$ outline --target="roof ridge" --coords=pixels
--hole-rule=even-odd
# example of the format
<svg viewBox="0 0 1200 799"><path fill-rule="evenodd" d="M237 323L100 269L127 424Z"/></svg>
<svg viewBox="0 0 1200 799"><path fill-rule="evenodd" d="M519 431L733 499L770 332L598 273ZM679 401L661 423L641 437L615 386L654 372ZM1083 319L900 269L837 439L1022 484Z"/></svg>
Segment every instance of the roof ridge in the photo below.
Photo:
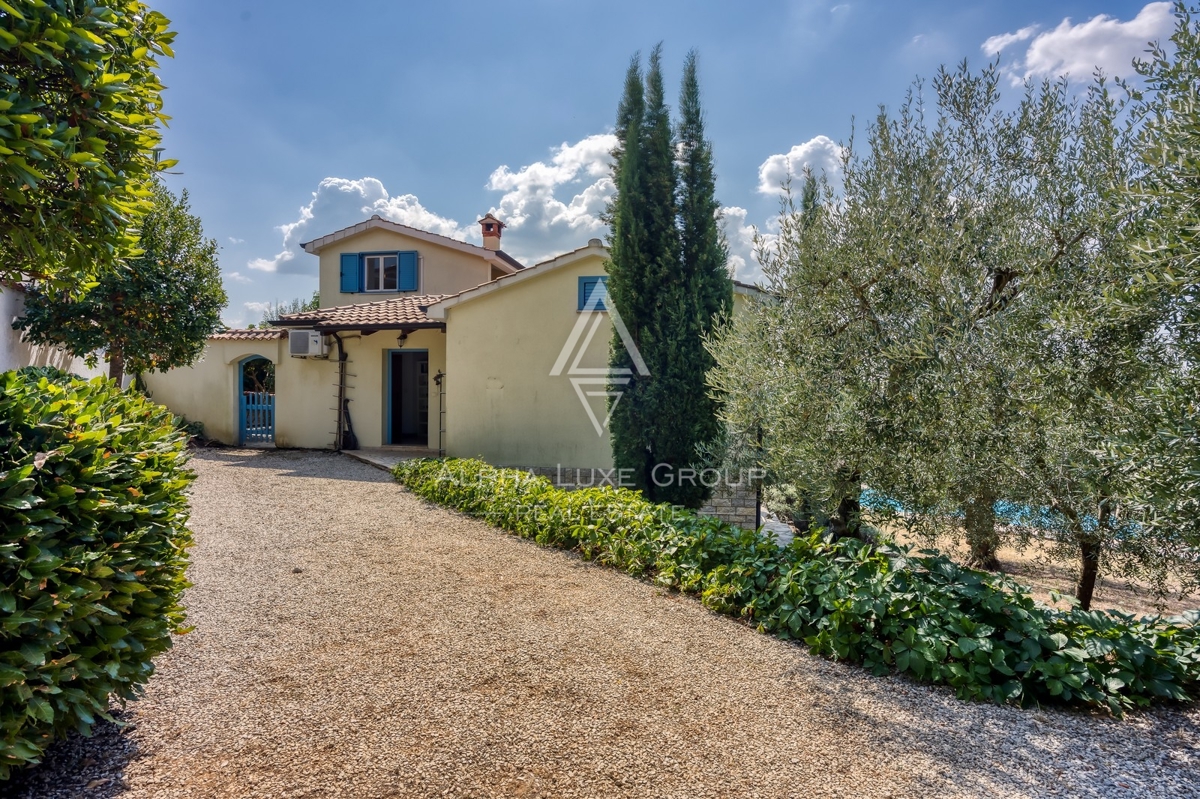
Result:
<svg viewBox="0 0 1200 799"><path fill-rule="evenodd" d="M281 315L279 319L290 319L305 318L323 312L328 312L379 305L387 303L425 298L437 298L432 301L439 301L449 295L433 294L422 294L420 295L406 295L395 297L391 297L360 303L351 303L343 305L323 307L310 310Z"/></svg>
<svg viewBox="0 0 1200 799"><path fill-rule="evenodd" d="M225 340L281 339L288 332L281 328L226 328L228 329L215 331L207 337L210 339Z"/></svg>
<svg viewBox="0 0 1200 799"><path fill-rule="evenodd" d="M374 221L382 222L411 231L438 238L461 245L467 246L479 251L486 258L496 252L478 244L437 233L382 217L378 213L367 219L347 226L315 238L309 241L300 243L301 249L305 249L314 242L340 234L358 227L368 225Z"/></svg>

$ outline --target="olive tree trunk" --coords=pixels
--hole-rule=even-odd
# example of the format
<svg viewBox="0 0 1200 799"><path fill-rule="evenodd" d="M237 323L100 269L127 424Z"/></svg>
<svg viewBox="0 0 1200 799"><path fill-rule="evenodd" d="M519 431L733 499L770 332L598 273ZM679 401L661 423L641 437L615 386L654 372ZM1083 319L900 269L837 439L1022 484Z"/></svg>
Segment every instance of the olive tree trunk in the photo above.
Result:
<svg viewBox="0 0 1200 799"><path fill-rule="evenodd" d="M845 478L843 496L839 503L836 513L830 520L830 530L835 540L847 537L862 538L861 515L861 475L857 470L851 471L847 470L843 472Z"/></svg>
<svg viewBox="0 0 1200 799"><path fill-rule="evenodd" d="M1080 545L1080 574L1075 594L1080 606L1084 610L1090 610L1098 575L1101 548L1099 544L1090 540L1081 540Z"/></svg>
<svg viewBox="0 0 1200 799"><path fill-rule="evenodd" d="M965 514L964 527L969 550L967 565L971 568L993 571L1001 571L1001 565L996 554L1000 542L996 527L996 515L995 510L996 496L993 490L984 487L965 503Z"/></svg>
<svg viewBox="0 0 1200 799"><path fill-rule="evenodd" d="M1103 547L1100 539L1082 534L1079 539L1080 557L1080 574L1076 589L1075 596L1083 610L1090 610L1098 577L1101 556ZM1106 498L1099 503L1098 514L1098 529L1101 535L1107 530L1112 521L1113 511L1111 501Z"/></svg>

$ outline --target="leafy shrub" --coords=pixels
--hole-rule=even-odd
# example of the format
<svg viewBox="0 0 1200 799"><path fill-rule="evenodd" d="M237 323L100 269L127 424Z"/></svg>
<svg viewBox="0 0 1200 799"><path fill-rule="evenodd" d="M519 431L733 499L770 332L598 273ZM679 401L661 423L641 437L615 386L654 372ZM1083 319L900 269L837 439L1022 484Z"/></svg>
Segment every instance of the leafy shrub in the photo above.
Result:
<svg viewBox="0 0 1200 799"><path fill-rule="evenodd" d="M593 488L568 492L521 471L497 469L477 460L423 460L402 462L393 475L420 496L483 519L540 544L578 550L583 556L699 597L709 609L747 619L763 631L804 642L817 654L859 663L875 674L902 672L920 680L953 686L960 697L1023 705L1051 703L1105 708L1118 715L1126 708L1163 700L1190 701L1200 693L1200 611L1168 620L1156 616L1140 618L1113 612L1060 611L1037 603L1022 586L1004 576L961 568L940 553L888 545L872 547L851 539L833 542L816 531L781 548L759 535L689 511L648 503L637 493L623 489Z"/></svg>
<svg viewBox="0 0 1200 799"><path fill-rule="evenodd" d="M122 392L113 382L101 379L86 382L51 369L26 369L0 374L0 647L0 780L8 777L11 768L34 762L54 737L72 729L88 735L96 717L106 718L110 697L133 698L153 672L152 657L168 649L185 616L179 600L185 586L186 549L191 543L184 490L193 476L185 467L185 438L169 412L135 393Z"/></svg>

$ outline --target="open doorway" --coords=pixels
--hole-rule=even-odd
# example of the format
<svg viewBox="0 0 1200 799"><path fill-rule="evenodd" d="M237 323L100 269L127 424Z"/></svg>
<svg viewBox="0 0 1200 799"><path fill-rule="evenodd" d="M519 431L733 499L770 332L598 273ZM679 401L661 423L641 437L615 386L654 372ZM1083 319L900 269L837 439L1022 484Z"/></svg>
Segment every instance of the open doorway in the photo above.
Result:
<svg viewBox="0 0 1200 799"><path fill-rule="evenodd" d="M387 444L427 447L428 438L429 396L429 365L428 352L423 350L391 350L388 354L386 390L387 394Z"/></svg>

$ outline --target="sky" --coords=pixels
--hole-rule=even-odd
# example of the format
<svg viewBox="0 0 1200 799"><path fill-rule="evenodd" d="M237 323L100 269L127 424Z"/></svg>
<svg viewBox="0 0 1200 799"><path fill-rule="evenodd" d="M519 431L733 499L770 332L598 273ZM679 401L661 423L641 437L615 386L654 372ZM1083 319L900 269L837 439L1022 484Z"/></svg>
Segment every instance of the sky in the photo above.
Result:
<svg viewBox="0 0 1200 799"><path fill-rule="evenodd" d="M317 260L298 245L374 215L479 244L479 218L490 211L507 223L501 247L528 266L606 235L600 215L613 190L609 172L614 117L629 60L662 41L667 92L675 100L685 53L697 49L707 130L715 151L718 200L737 278L752 281L760 274L752 253L754 230L769 231L778 210L780 182L806 165L836 173L840 144L885 106L898 106L913 80L967 59L976 68L997 57L1009 91L1017 92L1021 81L1068 74L1084 83L1096 66L1125 77L1150 40L1167 40L1174 22L1168 2L888 1L647 2L566 0L430 3L343 0L337 4L304 0L148 0L174 22L176 56L161 63L169 125L164 134L165 157L179 159L167 184L186 191L207 235L219 241L222 273L230 301L223 318L232 327L261 321L265 304L310 296L317 287Z"/></svg>

